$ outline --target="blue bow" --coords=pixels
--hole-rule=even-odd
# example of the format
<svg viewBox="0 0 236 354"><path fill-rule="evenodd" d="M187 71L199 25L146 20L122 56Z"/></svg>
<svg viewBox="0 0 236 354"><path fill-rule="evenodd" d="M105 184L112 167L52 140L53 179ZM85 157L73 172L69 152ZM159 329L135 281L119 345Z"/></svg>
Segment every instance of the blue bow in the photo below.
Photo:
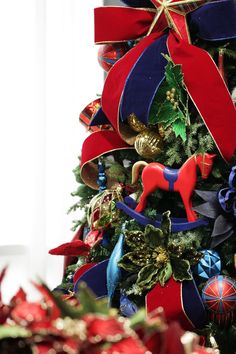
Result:
<svg viewBox="0 0 236 354"><path fill-rule="evenodd" d="M220 204L222 208L226 213L231 214L235 219L236 217L236 166L234 166L231 170L229 177L229 188L225 188L220 190L218 194L218 199Z"/></svg>

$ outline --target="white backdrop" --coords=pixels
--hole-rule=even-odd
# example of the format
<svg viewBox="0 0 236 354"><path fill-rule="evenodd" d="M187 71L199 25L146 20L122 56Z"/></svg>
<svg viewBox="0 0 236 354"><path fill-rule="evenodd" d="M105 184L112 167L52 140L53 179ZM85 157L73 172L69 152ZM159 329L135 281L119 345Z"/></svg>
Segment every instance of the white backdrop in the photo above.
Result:
<svg viewBox="0 0 236 354"><path fill-rule="evenodd" d="M79 0L0 0L0 115L1 119L0 142L1 169L0 174L0 267L9 262L8 276L3 285L3 291L7 297L14 292L20 283L26 286L28 280L40 275L52 288L60 282L62 273L62 258L47 255L48 249L70 240L74 234L70 231L71 222L75 215L66 216L67 208L76 201L69 195L76 187L72 170L77 164L82 142L85 136L85 131L78 121L79 113L86 104L93 100L102 89L103 73L97 62L97 49L93 43L93 8L102 4L100 0L83 1Z"/></svg>

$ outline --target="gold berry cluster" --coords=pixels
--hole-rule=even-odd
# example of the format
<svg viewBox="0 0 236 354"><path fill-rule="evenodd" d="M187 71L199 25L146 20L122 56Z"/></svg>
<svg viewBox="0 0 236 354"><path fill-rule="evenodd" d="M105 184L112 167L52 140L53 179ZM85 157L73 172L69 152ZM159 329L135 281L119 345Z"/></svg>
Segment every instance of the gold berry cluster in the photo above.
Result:
<svg viewBox="0 0 236 354"><path fill-rule="evenodd" d="M178 104L178 97L176 97L176 90L175 88L171 88L171 90L166 92L166 98L172 105L174 110L176 110L178 106L179 102Z"/></svg>

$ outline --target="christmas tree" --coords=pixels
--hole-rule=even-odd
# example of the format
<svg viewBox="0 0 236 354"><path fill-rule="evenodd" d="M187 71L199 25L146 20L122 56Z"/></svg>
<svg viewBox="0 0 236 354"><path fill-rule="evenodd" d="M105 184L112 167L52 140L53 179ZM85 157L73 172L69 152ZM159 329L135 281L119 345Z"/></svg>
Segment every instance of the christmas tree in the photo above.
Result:
<svg viewBox="0 0 236 354"><path fill-rule="evenodd" d="M63 283L57 290L78 292L80 283L86 282L98 298L108 297L110 305L118 309L127 318L145 306L147 318L158 308L163 308L167 321L178 321L184 330L193 330L205 336L208 345L212 345L212 338L222 354L236 353L236 331L234 316L236 300L235 263L236 243L236 168L235 164L236 132L235 92L236 72L236 7L233 1L191 1L124 0L124 7L104 7L95 9L95 42L100 45L98 59L107 76L101 98L90 103L80 114L80 120L91 131L91 135L84 141L80 164L74 171L79 188L72 194L80 199L70 210L84 209L86 218L75 222L74 229L76 233L74 240L55 249L50 253L67 255L67 268Z"/></svg>
<svg viewBox="0 0 236 354"><path fill-rule="evenodd" d="M236 297L236 242L236 111L235 107L236 65L236 6L232 0L207 1L198 0L123 0L124 6L95 8L95 42L99 45L98 60L107 74L102 95L86 106L80 114L80 121L91 133L84 141L79 164L74 171L78 187L73 195L78 199L69 212L84 210L84 218L74 222L75 236L72 240L51 250L51 254L65 256L65 274L62 283L52 293L43 285L35 285L43 296L45 306L39 310L38 305L25 306L41 316L37 323L35 316L22 331L23 309L16 306L26 302L24 293L20 291L7 309L1 323L5 324L8 317L14 320L14 337L11 328L0 329L2 348L19 347L19 337L29 339L23 341L24 347L21 352L29 352L32 342L40 341L40 354L52 347L56 353L137 353L170 354L213 353L236 354L236 328L235 319ZM202 346L194 345L195 334L188 340L185 331L195 332L201 339ZM40 340L35 336L39 328L43 329ZM116 309L116 320L111 308ZM84 282L92 292L85 287Z"/></svg>

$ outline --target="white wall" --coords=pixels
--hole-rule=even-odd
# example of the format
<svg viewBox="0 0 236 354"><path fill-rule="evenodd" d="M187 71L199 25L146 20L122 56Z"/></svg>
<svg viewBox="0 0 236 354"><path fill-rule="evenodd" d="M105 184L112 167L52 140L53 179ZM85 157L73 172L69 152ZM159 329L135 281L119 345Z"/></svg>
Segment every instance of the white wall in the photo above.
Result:
<svg viewBox="0 0 236 354"><path fill-rule="evenodd" d="M86 104L96 98L96 93L101 93L103 74L97 62L97 49L93 44L93 8L102 4L100 0L81 1L77 0L9 0L0 2L0 45L1 49L0 64L0 117L1 121L0 142L1 169L0 176L0 266L10 261L9 275L4 284L6 293L10 293L21 283L25 284L28 277L33 278L37 275L48 281L50 286L54 286L60 281L62 272L62 258L47 256L48 249L70 240L73 235L70 230L72 219L76 217L66 215L67 208L76 201L69 194L76 186L72 172L77 163L77 159L85 133L78 121L79 113Z"/></svg>

